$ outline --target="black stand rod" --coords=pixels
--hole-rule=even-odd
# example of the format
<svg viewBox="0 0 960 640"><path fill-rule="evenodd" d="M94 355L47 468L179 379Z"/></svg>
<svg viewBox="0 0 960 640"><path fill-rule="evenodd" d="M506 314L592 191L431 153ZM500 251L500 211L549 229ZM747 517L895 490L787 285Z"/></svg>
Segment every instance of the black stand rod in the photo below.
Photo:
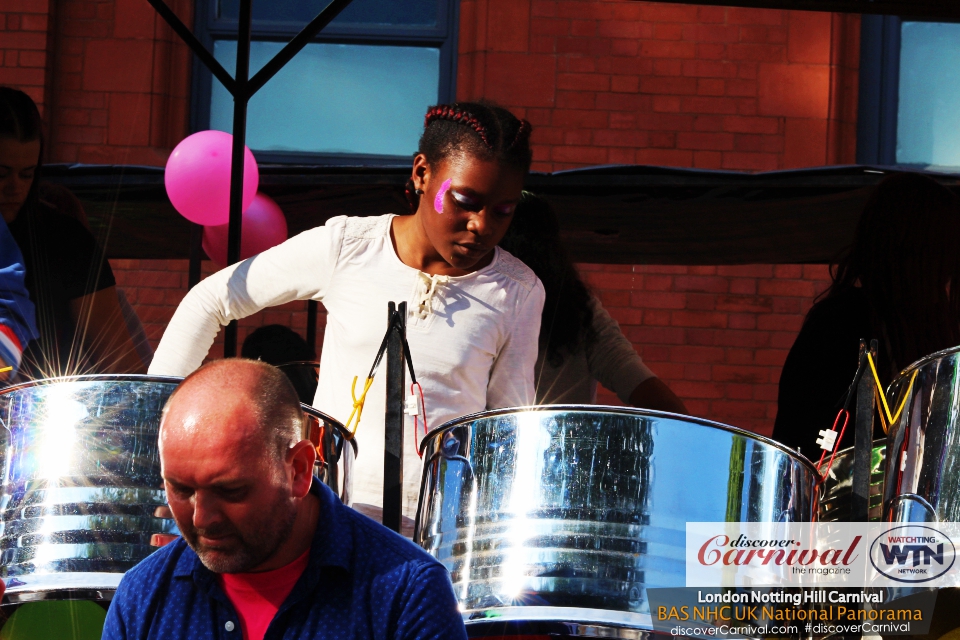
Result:
<svg viewBox="0 0 960 640"><path fill-rule="evenodd" d="M404 403L405 380L403 338L405 331L406 302L401 302L398 307L391 301L388 306L388 323L398 323L398 331L390 331L386 357L386 399L384 455L384 475L382 524L399 533L401 525L403 486L402 482Z"/></svg>
<svg viewBox="0 0 960 640"><path fill-rule="evenodd" d="M236 63L235 82L237 90L234 95L234 107L229 214L227 262L231 265L239 261L241 245L243 181L247 108L250 95L248 91L249 58L251 31L252 0L240 0ZM224 344L224 357L228 358L237 356L238 326L236 321L231 321L226 328Z"/></svg>
<svg viewBox="0 0 960 640"><path fill-rule="evenodd" d="M875 383L868 363L864 362L867 356L867 347L865 341L861 341L860 354L863 372L857 388L853 471L850 522L867 522L869 517L870 484L874 413L875 409ZM870 340L870 353L877 364L877 340Z"/></svg>
<svg viewBox="0 0 960 640"><path fill-rule="evenodd" d="M318 305L317 300L307 300L307 307L306 341L311 349L316 353L317 331Z"/></svg>
<svg viewBox="0 0 960 640"><path fill-rule="evenodd" d="M191 289L199 283L201 278L201 264L203 255L202 242L203 226L192 222L191 224L189 263L188 280L188 289Z"/></svg>

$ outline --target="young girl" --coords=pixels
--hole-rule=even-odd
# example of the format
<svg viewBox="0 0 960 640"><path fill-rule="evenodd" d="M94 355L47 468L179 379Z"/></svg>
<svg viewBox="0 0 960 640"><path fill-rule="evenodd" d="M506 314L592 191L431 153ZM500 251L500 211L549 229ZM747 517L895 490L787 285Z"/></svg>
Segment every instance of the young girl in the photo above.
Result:
<svg viewBox="0 0 960 640"><path fill-rule="evenodd" d="M414 210L413 216L337 217L257 256L216 273L193 288L180 305L162 339L149 373L186 376L201 364L221 325L290 300L321 300L328 312L321 358L319 386L313 405L346 424L353 409L351 386L356 376L358 396L387 327L387 302L407 301L407 336L417 377L423 389L428 429L472 412L502 407L528 405L534 402L533 376L544 290L532 271L497 245L508 229L531 161L529 142L530 125L505 110L485 104L461 103L430 108L406 192ZM360 451L354 474L354 501L359 504L382 504L385 383L382 369L368 394L357 436ZM407 419L404 449L404 515L412 516L416 510L421 476L417 445L424 432L413 434L413 420Z"/></svg>

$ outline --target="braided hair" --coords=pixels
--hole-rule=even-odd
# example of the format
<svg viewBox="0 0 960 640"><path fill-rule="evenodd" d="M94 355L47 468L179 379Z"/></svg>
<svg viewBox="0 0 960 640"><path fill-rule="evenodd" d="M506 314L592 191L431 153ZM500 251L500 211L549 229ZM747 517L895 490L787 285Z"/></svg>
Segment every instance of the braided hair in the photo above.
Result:
<svg viewBox="0 0 960 640"><path fill-rule="evenodd" d="M419 141L418 154L423 154L429 164L434 165L442 162L454 153L465 152L484 160L495 161L515 167L525 173L529 170L532 158L529 141L532 128L528 121L519 119L508 110L486 102L459 102L446 105L437 105L429 108L424 119L424 131ZM419 197L411 178L406 185L406 197L414 213L419 206Z"/></svg>

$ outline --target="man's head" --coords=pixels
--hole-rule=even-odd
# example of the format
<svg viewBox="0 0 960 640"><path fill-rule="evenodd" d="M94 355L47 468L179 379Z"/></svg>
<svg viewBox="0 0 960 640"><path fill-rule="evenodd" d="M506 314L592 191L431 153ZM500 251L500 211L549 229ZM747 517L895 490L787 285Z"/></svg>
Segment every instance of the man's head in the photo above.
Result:
<svg viewBox="0 0 960 640"><path fill-rule="evenodd" d="M255 570L269 561L290 537L303 498L308 495L316 453L311 442L301 439L303 416L296 393L283 372L262 362L229 358L210 363L187 377L167 402L162 417L159 443L162 475L171 509L182 535L207 568L218 573L237 573Z"/></svg>

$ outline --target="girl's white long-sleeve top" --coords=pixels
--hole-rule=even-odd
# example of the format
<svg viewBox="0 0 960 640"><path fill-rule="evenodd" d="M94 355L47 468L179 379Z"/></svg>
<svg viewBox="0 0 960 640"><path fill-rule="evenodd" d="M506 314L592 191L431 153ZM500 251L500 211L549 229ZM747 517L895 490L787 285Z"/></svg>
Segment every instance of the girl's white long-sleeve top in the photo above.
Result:
<svg viewBox="0 0 960 640"><path fill-rule="evenodd" d="M390 232L393 215L373 217L337 217L252 258L215 273L193 288L181 302L164 334L149 370L151 374L185 376L202 364L221 326L263 309L295 300L313 299L322 302L328 312L314 407L345 423L353 408L351 385L356 376L358 395L387 329L387 302L407 302L407 337L417 378L423 388L428 429L467 414L490 409L533 404L535 399L533 378L544 293L541 283L527 266L498 247L491 264L473 273L457 277L429 276L401 262L394 249ZM359 455L353 470L354 502L380 506L382 501L385 393L385 370L381 370L368 394L357 436ZM413 420L408 415L405 426L403 515L414 517L420 488L421 466L416 447L424 432L413 435Z"/></svg>

